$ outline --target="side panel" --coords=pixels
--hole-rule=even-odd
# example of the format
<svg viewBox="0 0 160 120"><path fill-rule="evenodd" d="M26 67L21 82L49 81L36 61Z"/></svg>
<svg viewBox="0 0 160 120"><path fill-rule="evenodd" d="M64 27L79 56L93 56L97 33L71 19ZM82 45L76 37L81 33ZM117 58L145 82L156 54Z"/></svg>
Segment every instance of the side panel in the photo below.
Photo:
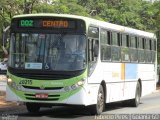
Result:
<svg viewBox="0 0 160 120"><path fill-rule="evenodd" d="M106 85L106 103L110 102L119 101L124 99L124 81L125 83L124 78L124 69L121 63L110 63L102 62L98 62L96 67L94 71L90 77L88 78L88 82L89 84L93 84L97 86L97 89L98 91L99 85L102 81L105 81ZM98 92L94 93L96 94L99 92L97 91ZM97 97L95 94L96 97L97 99Z"/></svg>
<svg viewBox="0 0 160 120"><path fill-rule="evenodd" d="M146 95L153 92L155 89L156 91L156 72L155 65L153 64L140 64L138 68L138 79L139 77L142 81L142 96Z"/></svg>
<svg viewBox="0 0 160 120"><path fill-rule="evenodd" d="M106 83L106 103L124 100L131 99L135 98L135 94L137 82L139 80L141 81L142 89L142 96L146 95L154 91L155 89L156 78L154 64L146 64L128 63L116 63L102 62L98 62L96 67L94 71L90 77L88 78L88 82L89 84L93 84L97 86L97 91L95 94L95 98L98 91L99 85L102 81L103 79Z"/></svg>

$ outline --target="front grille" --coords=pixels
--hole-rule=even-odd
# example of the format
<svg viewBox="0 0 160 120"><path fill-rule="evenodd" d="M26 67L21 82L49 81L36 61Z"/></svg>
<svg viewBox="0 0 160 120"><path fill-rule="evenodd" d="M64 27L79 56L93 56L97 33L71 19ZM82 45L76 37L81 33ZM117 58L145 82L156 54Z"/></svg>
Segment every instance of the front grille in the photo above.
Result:
<svg viewBox="0 0 160 120"><path fill-rule="evenodd" d="M34 94L23 94L26 96L30 96L34 97L36 95ZM48 95L48 97L60 97L60 95Z"/></svg>
<svg viewBox="0 0 160 120"><path fill-rule="evenodd" d="M28 93L24 94L26 99L30 100L34 100L45 101L55 101L59 100L60 96L60 95L55 94L57 95L48 95L48 98L37 98L36 99L35 94L26 94Z"/></svg>
<svg viewBox="0 0 160 120"><path fill-rule="evenodd" d="M44 98L46 99L38 98L31 98L27 97L25 98L29 100L33 100L46 101L56 101L60 99L58 98Z"/></svg>
<svg viewBox="0 0 160 120"><path fill-rule="evenodd" d="M43 90L41 89L46 90L59 90L63 88L64 87L45 87L43 88L39 87L27 86L23 85L24 88L30 89Z"/></svg>

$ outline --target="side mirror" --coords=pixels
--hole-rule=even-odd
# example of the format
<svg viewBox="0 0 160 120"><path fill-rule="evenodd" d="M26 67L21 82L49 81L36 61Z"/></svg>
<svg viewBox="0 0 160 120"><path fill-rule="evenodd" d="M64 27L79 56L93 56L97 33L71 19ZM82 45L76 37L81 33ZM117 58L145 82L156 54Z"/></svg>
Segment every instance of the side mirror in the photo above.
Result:
<svg viewBox="0 0 160 120"><path fill-rule="evenodd" d="M3 36L2 41L3 39L2 44L2 48L5 54L8 55L8 52L6 48L7 44L7 40L9 29L10 31L10 26L6 27L3 31Z"/></svg>

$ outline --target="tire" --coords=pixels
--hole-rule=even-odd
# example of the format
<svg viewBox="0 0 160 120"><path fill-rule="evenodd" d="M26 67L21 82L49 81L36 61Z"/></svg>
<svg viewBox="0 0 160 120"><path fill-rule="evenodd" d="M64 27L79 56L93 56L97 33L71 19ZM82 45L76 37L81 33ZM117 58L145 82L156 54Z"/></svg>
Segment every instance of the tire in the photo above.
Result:
<svg viewBox="0 0 160 120"><path fill-rule="evenodd" d="M29 113L38 113L40 109L40 105L39 105L35 103L26 103L26 107Z"/></svg>
<svg viewBox="0 0 160 120"><path fill-rule="evenodd" d="M136 107L138 107L139 103L140 105L141 92L141 87L139 82L138 82L136 87L135 98L131 100L131 106Z"/></svg>
<svg viewBox="0 0 160 120"><path fill-rule="evenodd" d="M104 111L105 107L105 99L104 90L102 86L103 85L100 85L97 97L97 104L95 105L93 105L89 107L91 115L99 115Z"/></svg>

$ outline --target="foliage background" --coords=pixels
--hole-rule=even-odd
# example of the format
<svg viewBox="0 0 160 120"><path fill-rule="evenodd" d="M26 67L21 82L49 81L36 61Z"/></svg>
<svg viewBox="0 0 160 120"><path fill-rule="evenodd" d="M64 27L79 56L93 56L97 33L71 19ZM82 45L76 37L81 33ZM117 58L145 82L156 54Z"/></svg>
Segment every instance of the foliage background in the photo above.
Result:
<svg viewBox="0 0 160 120"><path fill-rule="evenodd" d="M144 0L1 0L0 3L0 45L2 42L2 33L5 27L6 27L11 24L10 23L11 19L14 15L22 14L37 13L59 13L72 14L90 17L101 20L121 25L127 26L138 29L142 30L157 33L155 32L160 31L160 1L157 1L153 3L147 2ZM160 40L158 40L158 52L160 52ZM2 49L0 49L0 57L2 57Z"/></svg>

